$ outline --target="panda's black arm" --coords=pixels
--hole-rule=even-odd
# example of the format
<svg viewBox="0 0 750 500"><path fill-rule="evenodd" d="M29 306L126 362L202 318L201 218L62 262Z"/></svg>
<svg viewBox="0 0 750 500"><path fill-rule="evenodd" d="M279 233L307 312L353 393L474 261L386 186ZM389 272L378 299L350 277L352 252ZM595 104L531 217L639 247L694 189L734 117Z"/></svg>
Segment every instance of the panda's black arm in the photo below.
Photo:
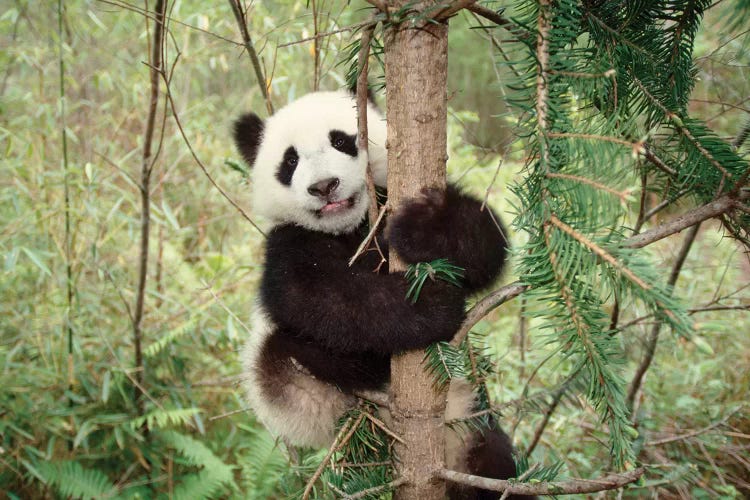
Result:
<svg viewBox="0 0 750 500"><path fill-rule="evenodd" d="M410 263L427 262L443 257L465 269L464 288L470 292L485 288L498 278L503 269L507 254L508 243L505 237L506 231L500 219L491 209L472 197L462 193L455 186L449 185L445 193L432 190L425 192L423 197L410 201L389 220L387 232L389 244L395 248L401 258Z"/></svg>
<svg viewBox="0 0 750 500"><path fill-rule="evenodd" d="M425 283L416 304L411 304L405 297L409 285L402 275L380 274L374 272L370 266L358 264L350 268L346 263L357 247L343 241L347 238L315 233L292 226L284 226L271 232L267 241L266 267L261 286L262 303L275 323L288 334L312 340L329 349L339 352L372 352L388 355L410 349L425 347L434 341L450 339L464 319L464 289L439 281Z"/></svg>

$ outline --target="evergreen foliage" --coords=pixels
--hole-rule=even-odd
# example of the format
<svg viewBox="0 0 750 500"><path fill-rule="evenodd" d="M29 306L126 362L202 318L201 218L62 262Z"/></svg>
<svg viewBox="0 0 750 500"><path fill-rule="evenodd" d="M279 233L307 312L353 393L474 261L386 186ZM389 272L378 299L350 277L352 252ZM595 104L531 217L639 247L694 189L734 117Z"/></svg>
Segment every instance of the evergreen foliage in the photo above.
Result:
<svg viewBox="0 0 750 500"><path fill-rule="evenodd" d="M521 116L520 135L527 139L528 160L522 181L512 188L520 202L514 227L528 235L528 242L519 250L518 274L529 287L530 315L541 320L551 342L559 343L562 355L573 359L572 374L583 373L587 382L586 394L609 429L610 448L616 467L634 464L632 441L638 434L632 426L624 396L623 355L616 325L612 325L604 304L615 299L622 304L641 303L681 335L690 336L691 323L683 306L660 281L642 253L625 249L624 240L632 233L623 192L640 177L648 180L650 186L663 185L672 200L689 192L697 203L705 203L732 189L748 170L748 164L701 123L687 115L687 102L694 84L695 71L692 61L693 40L708 1L601 2L593 3L564 0L555 3L519 1L516 21L529 35L522 38L528 64L514 66L521 78L509 86L514 92L512 99ZM745 215L739 220L727 222L729 230L738 235L748 228ZM655 152L670 167L666 170L644 159L647 150Z"/></svg>

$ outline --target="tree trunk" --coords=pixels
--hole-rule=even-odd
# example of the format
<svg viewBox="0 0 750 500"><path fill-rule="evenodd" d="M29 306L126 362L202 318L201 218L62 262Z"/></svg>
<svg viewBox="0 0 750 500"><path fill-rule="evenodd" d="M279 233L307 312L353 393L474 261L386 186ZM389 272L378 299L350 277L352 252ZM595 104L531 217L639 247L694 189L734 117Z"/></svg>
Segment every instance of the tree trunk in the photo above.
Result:
<svg viewBox="0 0 750 500"><path fill-rule="evenodd" d="M386 88L387 92L388 196L390 205L394 211L407 199L418 196L424 187L445 188L446 140L447 24L422 23L414 26L409 21L389 29L386 34L385 45ZM424 371L422 362L424 354L420 349L394 357L391 364L391 407L394 431L403 438L404 444L395 446L398 474L408 481L395 491L395 500L418 499L441 499L445 497L445 482L441 479L433 479L434 471L444 466L444 423L445 393L434 389L432 377ZM390 272L404 272L405 265L392 250L389 257ZM391 11L409 2L397 0L389 4ZM411 6L420 10L426 3Z"/></svg>

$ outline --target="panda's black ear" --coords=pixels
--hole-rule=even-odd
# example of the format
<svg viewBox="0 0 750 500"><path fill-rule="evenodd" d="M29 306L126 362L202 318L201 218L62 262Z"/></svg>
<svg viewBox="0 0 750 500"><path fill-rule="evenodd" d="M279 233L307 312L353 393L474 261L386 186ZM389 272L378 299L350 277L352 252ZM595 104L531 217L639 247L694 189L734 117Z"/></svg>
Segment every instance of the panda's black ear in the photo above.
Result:
<svg viewBox="0 0 750 500"><path fill-rule="evenodd" d="M377 109L378 107L375 101L375 96L369 84L368 83L367 90L367 99L370 104ZM356 82L355 85L348 88L347 90L356 98L356 93L357 91L356 86Z"/></svg>
<svg viewBox="0 0 750 500"><path fill-rule="evenodd" d="M234 122L233 129L233 135L237 149L249 166L252 167L255 161L264 130L264 124L263 120L253 113L248 113L243 115Z"/></svg>

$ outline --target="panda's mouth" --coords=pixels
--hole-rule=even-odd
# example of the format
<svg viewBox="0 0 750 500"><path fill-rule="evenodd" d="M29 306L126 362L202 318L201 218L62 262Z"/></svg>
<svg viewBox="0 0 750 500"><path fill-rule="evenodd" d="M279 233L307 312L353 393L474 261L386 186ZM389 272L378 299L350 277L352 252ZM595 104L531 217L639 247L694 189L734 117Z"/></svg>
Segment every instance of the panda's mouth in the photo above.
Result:
<svg viewBox="0 0 750 500"><path fill-rule="evenodd" d="M352 208L355 204L357 200L357 194L349 198L341 200L334 201L330 201L325 205L316 211L316 214L321 217L338 214L347 211Z"/></svg>

